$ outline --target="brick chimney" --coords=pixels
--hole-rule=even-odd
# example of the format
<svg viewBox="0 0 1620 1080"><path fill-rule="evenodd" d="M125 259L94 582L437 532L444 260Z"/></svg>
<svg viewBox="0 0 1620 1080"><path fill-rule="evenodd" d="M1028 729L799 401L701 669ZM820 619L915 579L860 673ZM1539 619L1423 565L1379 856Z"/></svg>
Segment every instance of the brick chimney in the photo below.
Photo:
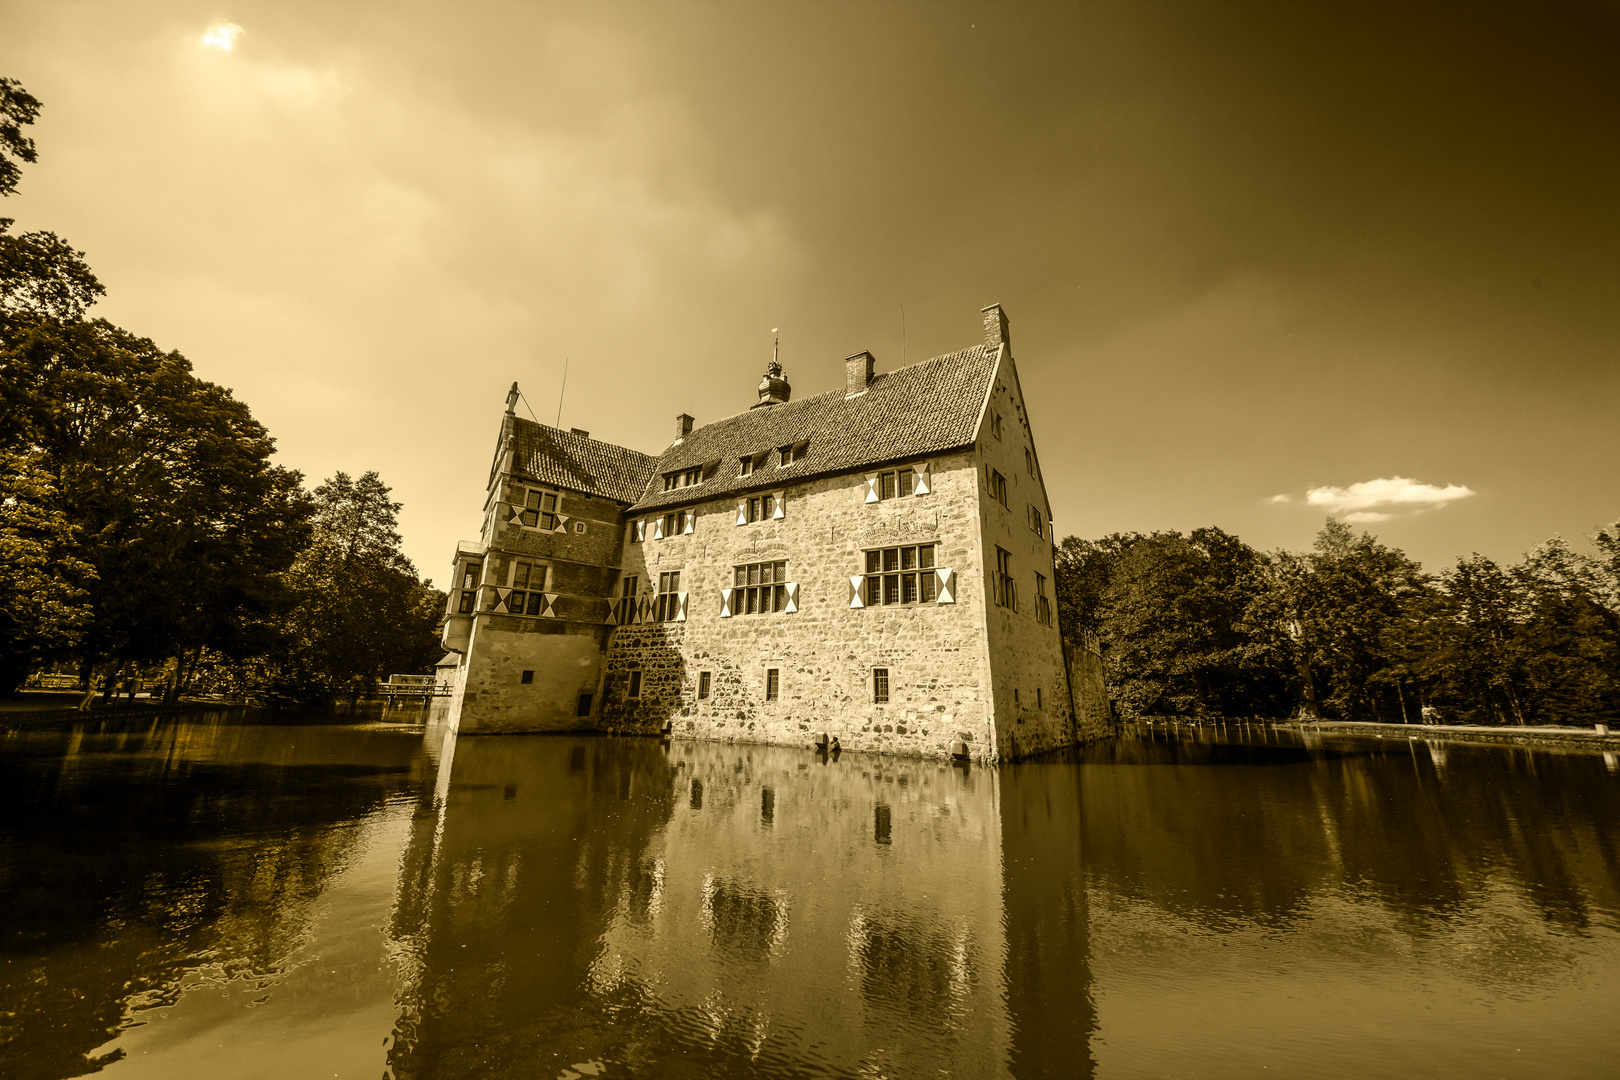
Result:
<svg viewBox="0 0 1620 1080"><path fill-rule="evenodd" d="M693 417L685 413L681 413L675 418L676 422L676 440L682 439L691 433L695 422Z"/></svg>
<svg viewBox="0 0 1620 1080"><path fill-rule="evenodd" d="M589 438L590 434L588 430L575 427L570 428L572 434L584 438Z"/></svg>
<svg viewBox="0 0 1620 1080"><path fill-rule="evenodd" d="M863 351L846 357L846 399L865 392L872 382L875 357L868 351Z"/></svg>
<svg viewBox="0 0 1620 1080"><path fill-rule="evenodd" d="M999 304L993 304L982 309L985 334L985 343L993 347L1005 344L1010 347L1009 324L1006 314Z"/></svg>

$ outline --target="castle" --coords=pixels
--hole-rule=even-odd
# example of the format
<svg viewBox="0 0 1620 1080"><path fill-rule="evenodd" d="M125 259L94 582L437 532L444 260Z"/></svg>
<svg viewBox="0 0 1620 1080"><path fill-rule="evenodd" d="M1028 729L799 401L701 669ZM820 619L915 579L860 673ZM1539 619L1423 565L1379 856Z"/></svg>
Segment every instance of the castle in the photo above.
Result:
<svg viewBox="0 0 1620 1080"><path fill-rule="evenodd" d="M844 387L796 402L780 365L772 360L751 409L700 427L685 413L675 417L674 441L656 457L520 418L513 384L490 471L480 541L458 545L443 640L456 659L449 713L463 734L594 730L807 746L835 738L840 748L996 763L1103 736L1110 723L1095 644L1069 652L1057 630L1052 520L1002 308L983 308L984 341L962 351L879 374L869 351L846 358Z"/></svg>

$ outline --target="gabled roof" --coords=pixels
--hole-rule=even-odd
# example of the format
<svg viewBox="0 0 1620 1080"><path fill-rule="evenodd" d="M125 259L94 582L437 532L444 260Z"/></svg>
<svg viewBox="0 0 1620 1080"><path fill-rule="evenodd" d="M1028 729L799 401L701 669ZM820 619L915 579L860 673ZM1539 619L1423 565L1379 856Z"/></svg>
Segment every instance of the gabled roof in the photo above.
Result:
<svg viewBox="0 0 1620 1080"><path fill-rule="evenodd" d="M961 448L974 443L1001 347L985 344L875 376L865 393L847 399L842 388L798 401L749 410L697 429L662 453L652 468L653 487L631 508L633 512L705 500L738 492L766 489L819 476L842 473ZM775 456L750 476L741 475L741 457L808 440L807 455L785 467L775 465ZM664 492L658 478L664 474L718 461L718 470L701 484Z"/></svg>
<svg viewBox="0 0 1620 1080"><path fill-rule="evenodd" d="M513 416L513 471L554 486L631 504L642 495L655 471L656 459L629 449Z"/></svg>

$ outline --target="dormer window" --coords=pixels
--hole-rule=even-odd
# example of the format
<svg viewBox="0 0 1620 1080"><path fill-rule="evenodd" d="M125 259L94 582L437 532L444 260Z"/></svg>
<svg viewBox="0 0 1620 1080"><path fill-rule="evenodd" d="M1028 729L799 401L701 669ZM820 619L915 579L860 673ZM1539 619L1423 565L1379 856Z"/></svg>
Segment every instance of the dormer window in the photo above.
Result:
<svg viewBox="0 0 1620 1080"><path fill-rule="evenodd" d="M807 452L808 446L808 439L797 443L778 447L779 466L786 466L803 458Z"/></svg>
<svg viewBox="0 0 1620 1080"><path fill-rule="evenodd" d="M664 474L664 490L669 491L696 485L702 482L704 471L701 465L686 469Z"/></svg>
<svg viewBox="0 0 1620 1080"><path fill-rule="evenodd" d="M740 476L746 476L753 474L759 466L763 464L769 455L769 451L740 458L741 467Z"/></svg>

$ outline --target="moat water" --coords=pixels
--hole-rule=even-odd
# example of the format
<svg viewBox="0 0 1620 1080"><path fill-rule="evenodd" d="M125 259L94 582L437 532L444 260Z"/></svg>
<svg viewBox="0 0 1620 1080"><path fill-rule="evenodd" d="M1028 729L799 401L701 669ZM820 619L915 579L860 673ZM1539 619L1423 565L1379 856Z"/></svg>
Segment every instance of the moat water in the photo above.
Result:
<svg viewBox="0 0 1620 1080"><path fill-rule="evenodd" d="M1602 755L1378 739L1315 742L1271 731L1136 732L1071 759L988 770L844 753L837 761L790 749L589 737L460 737L435 724L215 716L0 735L0 1077L29 1080L104 1072L111 1077L1204 1077L1613 1076L1620 1070L1615 1014L1620 995L1620 775Z"/></svg>

